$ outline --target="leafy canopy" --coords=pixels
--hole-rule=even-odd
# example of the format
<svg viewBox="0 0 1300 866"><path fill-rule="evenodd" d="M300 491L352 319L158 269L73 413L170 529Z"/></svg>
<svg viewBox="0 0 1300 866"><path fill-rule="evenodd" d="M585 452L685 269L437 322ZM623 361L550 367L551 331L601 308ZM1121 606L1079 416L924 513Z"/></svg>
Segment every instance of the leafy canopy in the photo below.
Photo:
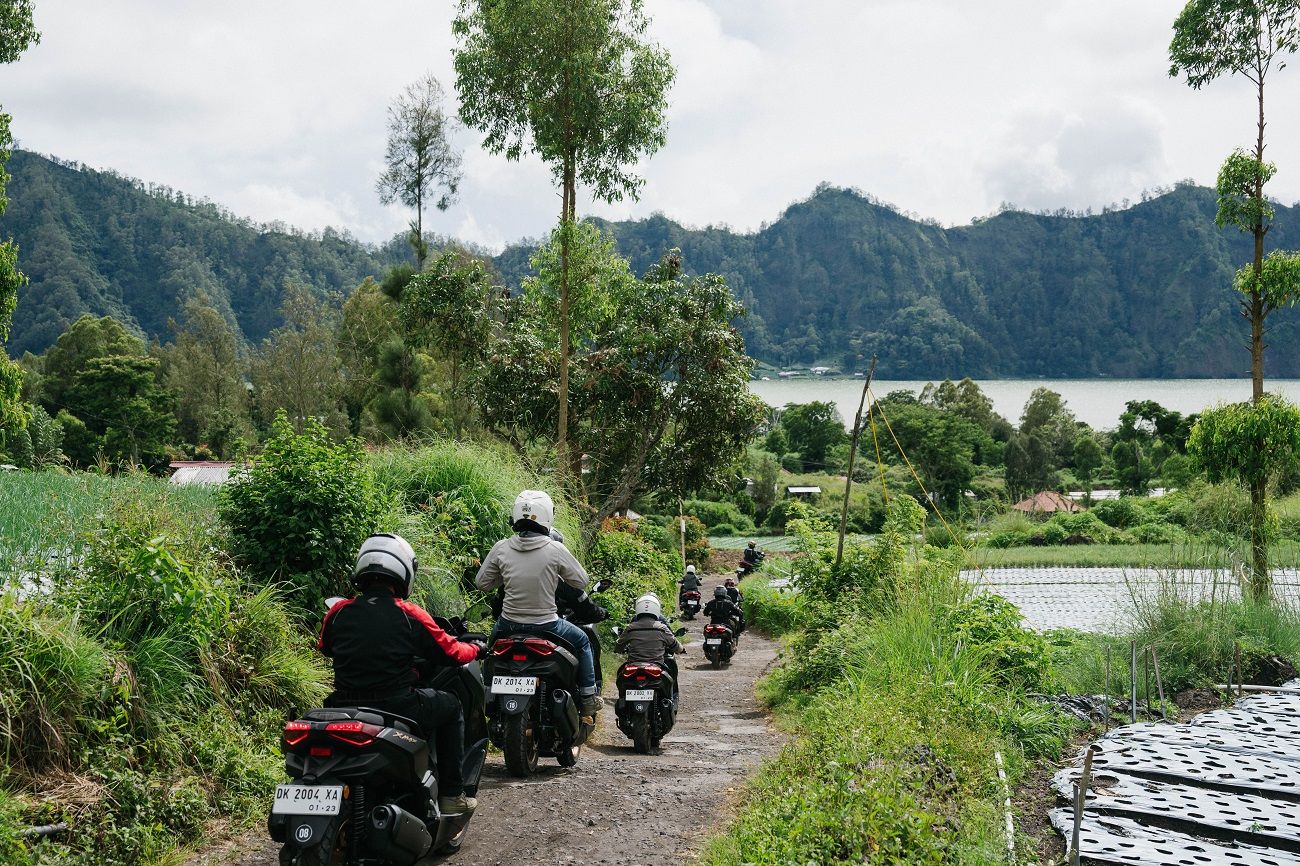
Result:
<svg viewBox="0 0 1300 866"><path fill-rule="evenodd" d="M1300 451L1300 408L1278 396L1269 394L1263 400L1252 403L1234 403L1213 408L1203 413L1192 430L1188 443L1189 454L1207 473L1211 481L1236 480L1249 484L1266 482L1271 474L1283 466Z"/></svg>
<svg viewBox="0 0 1300 866"><path fill-rule="evenodd" d="M1190 0L1174 22L1174 36L1170 46L1170 76L1184 76L1189 86L1198 90L1225 73L1242 74L1258 85L1262 84L1275 58L1295 51L1300 40L1297 24L1300 8L1293 0Z"/></svg>

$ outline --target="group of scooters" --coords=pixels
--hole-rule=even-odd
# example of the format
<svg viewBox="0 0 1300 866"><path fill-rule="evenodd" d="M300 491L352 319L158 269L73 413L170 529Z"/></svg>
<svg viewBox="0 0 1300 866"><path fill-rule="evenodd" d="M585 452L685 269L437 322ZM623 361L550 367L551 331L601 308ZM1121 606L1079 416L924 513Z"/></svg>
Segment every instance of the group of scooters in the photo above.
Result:
<svg viewBox="0 0 1300 866"><path fill-rule="evenodd" d="M462 846L472 813L442 815L427 805L438 801L438 785L430 744L410 719L363 707L314 709L286 723L281 742L290 783L278 786L267 827L273 840L281 844L280 866L411 866L427 854L452 854ZM595 718L579 714L578 649L557 635L503 635L492 643L482 666L475 660L458 667L433 666L421 671L420 687L448 692L460 700L465 726L465 751L461 765L466 795L476 796L489 741L503 751L507 772L523 778L536 771L540 757L554 757L561 767L573 767L595 727ZM676 710L676 667L667 658L664 663L624 662L617 673L616 721L638 752L648 753L674 725ZM587 597L566 605L557 594L560 615L586 631L600 681L600 643L593 627L607 613ZM734 654L741 624L717 621L705 627L704 652L716 669L728 663ZM444 631L462 640L488 640L459 618L433 618ZM698 591L683 591L680 600L683 619L693 619L700 611ZM596 594L608 589L613 581L602 580L592 588ZM727 586L739 604L739 592L730 578Z"/></svg>

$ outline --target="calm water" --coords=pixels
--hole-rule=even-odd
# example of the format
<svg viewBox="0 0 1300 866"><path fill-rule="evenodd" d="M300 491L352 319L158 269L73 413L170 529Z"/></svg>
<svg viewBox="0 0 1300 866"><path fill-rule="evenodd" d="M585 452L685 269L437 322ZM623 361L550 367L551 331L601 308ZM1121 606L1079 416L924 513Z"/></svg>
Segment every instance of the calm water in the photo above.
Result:
<svg viewBox="0 0 1300 866"><path fill-rule="evenodd" d="M1193 379L1171 380L1131 379L1054 380L1050 379L1006 379L1002 380L981 380L976 383L991 400L997 412L1016 424L1031 392L1040 385L1060 393L1077 418L1095 428L1106 429L1115 427L1127 401L1148 399L1184 414L1198 412L1217 403L1249 400L1251 389L1249 379ZM851 426L862 390L862 380L805 378L751 382L751 390L771 406L824 400L835 403L847 425ZM872 393L877 396L904 389L919 392L927 381L897 381L877 380L872 383ZM1265 388L1300 403L1300 380L1269 379Z"/></svg>

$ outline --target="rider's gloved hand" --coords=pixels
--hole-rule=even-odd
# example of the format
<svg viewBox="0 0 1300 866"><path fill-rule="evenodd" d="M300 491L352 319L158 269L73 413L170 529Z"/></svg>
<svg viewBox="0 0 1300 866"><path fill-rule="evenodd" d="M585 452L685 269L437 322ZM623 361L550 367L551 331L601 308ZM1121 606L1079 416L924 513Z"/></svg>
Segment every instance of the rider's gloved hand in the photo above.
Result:
<svg viewBox="0 0 1300 866"><path fill-rule="evenodd" d="M481 660L486 658L488 654L488 645L486 641L480 640L467 641L476 647L477 651L477 659Z"/></svg>

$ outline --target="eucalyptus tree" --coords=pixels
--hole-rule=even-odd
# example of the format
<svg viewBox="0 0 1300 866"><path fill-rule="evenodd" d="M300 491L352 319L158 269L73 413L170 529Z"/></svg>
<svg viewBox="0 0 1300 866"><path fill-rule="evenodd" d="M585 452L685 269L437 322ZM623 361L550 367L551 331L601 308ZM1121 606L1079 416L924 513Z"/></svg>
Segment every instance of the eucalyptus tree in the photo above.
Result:
<svg viewBox="0 0 1300 866"><path fill-rule="evenodd" d="M17 266L18 249L11 239L0 243L0 454L6 453L6 441L12 437L17 439L26 426L28 415L21 402L22 368L8 358L2 348L8 337L20 287L25 284L26 279ZM31 0L0 0L0 63L15 62L29 46L39 42L40 36L34 27ZM5 189L9 176L3 168L11 153L12 141L9 115L0 110L0 216L4 213L7 203Z"/></svg>
<svg viewBox="0 0 1300 866"><path fill-rule="evenodd" d="M444 91L435 77L431 73L408 87L389 107L387 145L384 159L385 170L376 183L381 202L388 204L396 201L415 209L416 216L411 225L410 242L416 256L418 268L422 270L428 251L423 232L422 221L425 205L430 202L440 210L446 210L454 200L461 177L461 157L448 141L456 123L443 110Z"/></svg>
<svg viewBox="0 0 1300 866"><path fill-rule="evenodd" d="M560 243L558 411L556 422L557 447L562 464L572 473L576 456L569 453L570 295L569 255L576 229L578 183L582 183L596 200L614 201L637 196L645 181L630 168L665 144L667 93L675 74L666 50L644 39L648 23L641 0L462 0L452 28L459 42L453 52L462 121L484 134L483 147L515 161L532 152L550 166L560 189Z"/></svg>
<svg viewBox="0 0 1300 866"><path fill-rule="evenodd" d="M1176 20L1170 50L1171 76L1182 76L1196 90L1225 75L1242 76L1254 85L1257 109L1256 136L1253 153L1238 149L1226 159L1217 178L1218 206L1216 220L1220 226L1234 226L1253 235L1253 261L1236 275L1234 286L1240 296L1243 314L1251 324L1252 403L1262 415L1254 422L1223 426L1219 436L1245 435L1257 425L1266 424L1263 356L1265 320L1277 308L1294 304L1300 294L1300 256L1279 251L1265 257L1265 241L1274 212L1263 191L1277 168L1265 160L1265 87L1272 74L1285 68L1286 58L1300 47L1300 5L1294 0L1190 0ZM1250 487L1253 582L1257 588L1268 586L1266 524L1268 471L1234 473ZM1205 449L1207 460L1230 454L1230 448ZM1244 439L1239 448L1251 447Z"/></svg>

